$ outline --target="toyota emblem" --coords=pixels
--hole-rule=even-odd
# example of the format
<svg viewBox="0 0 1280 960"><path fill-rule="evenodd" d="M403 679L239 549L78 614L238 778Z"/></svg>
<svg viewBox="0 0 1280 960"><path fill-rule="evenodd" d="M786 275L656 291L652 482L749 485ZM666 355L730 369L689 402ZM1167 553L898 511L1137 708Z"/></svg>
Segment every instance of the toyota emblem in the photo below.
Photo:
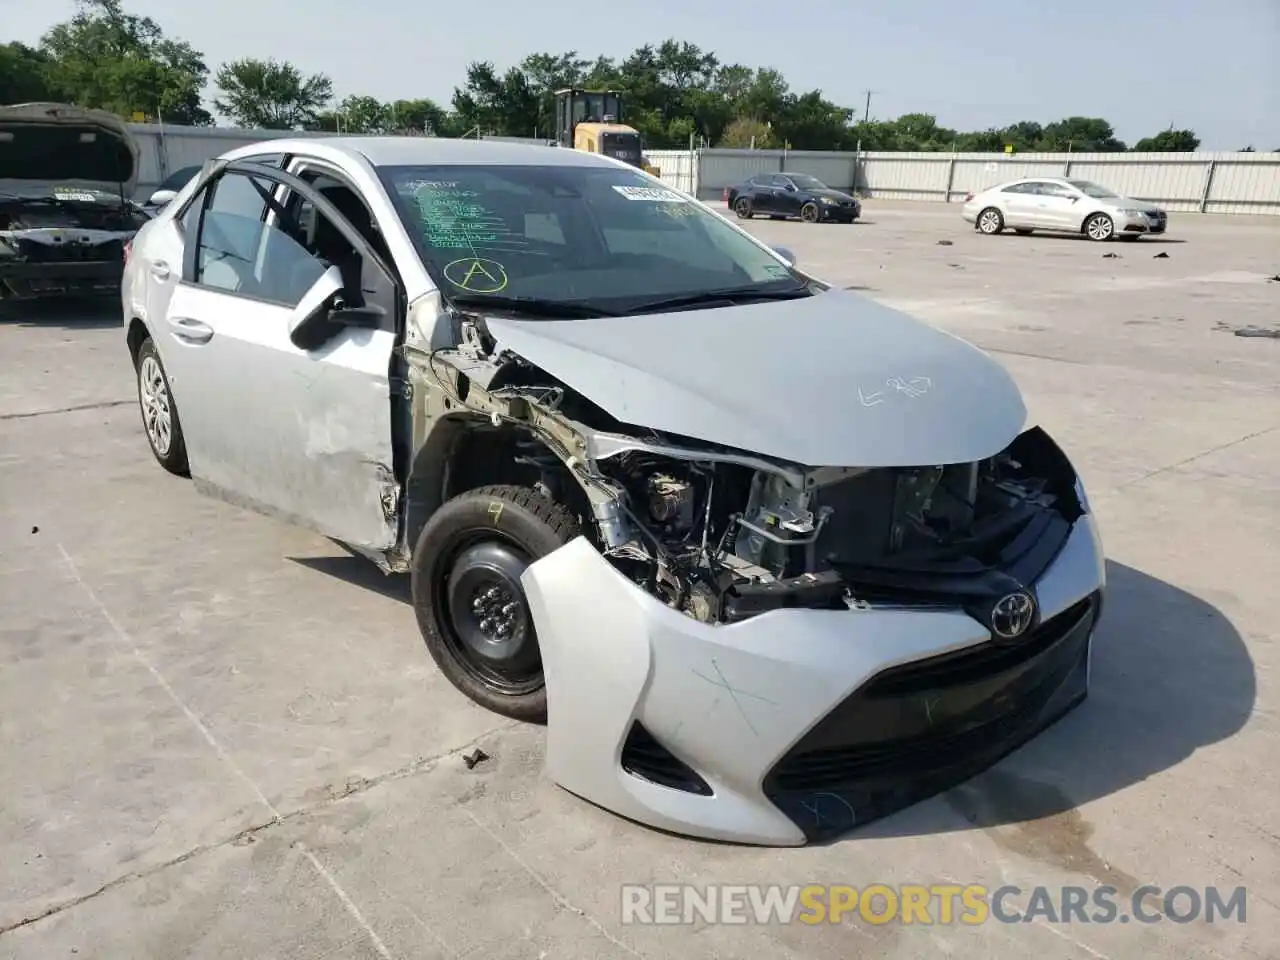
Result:
<svg viewBox="0 0 1280 960"><path fill-rule="evenodd" d="M1009 640L1017 638L1029 629L1035 618L1035 603L1031 596L1023 591L1004 596L994 604L990 616L992 632L1001 639Z"/></svg>

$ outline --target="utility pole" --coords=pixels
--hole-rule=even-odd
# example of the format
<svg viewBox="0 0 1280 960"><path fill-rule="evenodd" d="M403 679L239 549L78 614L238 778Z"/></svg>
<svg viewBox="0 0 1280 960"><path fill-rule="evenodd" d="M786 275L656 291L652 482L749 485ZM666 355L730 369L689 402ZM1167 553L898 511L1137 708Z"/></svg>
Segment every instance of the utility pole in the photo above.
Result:
<svg viewBox="0 0 1280 960"><path fill-rule="evenodd" d="M866 96L865 100L864 123L869 122L872 95L877 91L874 91L869 89L865 91Z"/></svg>

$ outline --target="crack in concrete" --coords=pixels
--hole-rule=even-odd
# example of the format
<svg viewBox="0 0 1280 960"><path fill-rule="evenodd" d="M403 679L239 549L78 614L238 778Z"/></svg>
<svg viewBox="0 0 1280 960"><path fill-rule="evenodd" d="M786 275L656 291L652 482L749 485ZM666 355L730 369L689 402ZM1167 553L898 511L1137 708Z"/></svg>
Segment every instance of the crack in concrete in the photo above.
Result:
<svg viewBox="0 0 1280 960"><path fill-rule="evenodd" d="M1149 472L1135 479L1120 484L1116 489L1120 490L1139 484L1164 473L1177 469L1214 454L1270 433L1280 428L1280 423L1223 443L1173 463Z"/></svg>
<svg viewBox="0 0 1280 960"><path fill-rule="evenodd" d="M0 414L0 421L27 419L81 411L112 408L131 405L137 401L129 399L73 405L57 408L25 412Z"/></svg>
<svg viewBox="0 0 1280 960"><path fill-rule="evenodd" d="M148 878L203 854L250 840L267 831L302 819L351 797L363 794L383 784L398 781L435 769L440 763L469 749L484 740L520 725L519 721L511 721L492 728L461 745L428 757L420 757L402 766L370 778L359 777L347 780L343 787L320 800L248 827L219 841L198 845L175 857L142 870L131 871L114 878L90 892L51 905L37 913L0 927L0 937L71 909L131 883Z"/></svg>

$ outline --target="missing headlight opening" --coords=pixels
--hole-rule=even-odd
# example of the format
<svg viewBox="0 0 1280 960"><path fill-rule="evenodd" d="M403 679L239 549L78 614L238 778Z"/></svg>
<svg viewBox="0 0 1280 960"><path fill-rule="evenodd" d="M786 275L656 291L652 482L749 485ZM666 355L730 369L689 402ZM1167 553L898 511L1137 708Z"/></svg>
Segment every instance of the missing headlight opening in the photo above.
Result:
<svg viewBox="0 0 1280 960"><path fill-rule="evenodd" d="M733 623L779 608L857 610L872 606L964 606L1033 581L1050 565L1082 511L1072 467L1051 439L1037 427L1025 432L1003 451L983 461L903 468L809 467L621 424L578 393L512 353L497 351L477 319L465 319L461 346L420 353L414 371L428 389L415 434L425 436L443 419L456 421L457 443L484 442L450 458L440 492L417 493L423 509L482 483L509 482L527 485L576 512L585 534L618 571L672 608L706 624Z"/></svg>

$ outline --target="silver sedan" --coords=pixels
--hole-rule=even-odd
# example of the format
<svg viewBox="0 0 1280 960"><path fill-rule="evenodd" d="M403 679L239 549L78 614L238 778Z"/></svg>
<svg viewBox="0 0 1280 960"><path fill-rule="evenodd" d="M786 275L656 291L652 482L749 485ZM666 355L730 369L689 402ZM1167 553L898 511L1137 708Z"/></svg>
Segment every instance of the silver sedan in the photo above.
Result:
<svg viewBox="0 0 1280 960"><path fill-rule="evenodd" d="M961 216L980 232L992 236L1008 228L1024 235L1036 230L1082 234L1095 241L1106 241L1116 238L1131 240L1143 235L1159 235L1167 231L1167 213L1152 203L1122 196L1090 181L1061 178L1027 178L1006 183L966 196Z"/></svg>

